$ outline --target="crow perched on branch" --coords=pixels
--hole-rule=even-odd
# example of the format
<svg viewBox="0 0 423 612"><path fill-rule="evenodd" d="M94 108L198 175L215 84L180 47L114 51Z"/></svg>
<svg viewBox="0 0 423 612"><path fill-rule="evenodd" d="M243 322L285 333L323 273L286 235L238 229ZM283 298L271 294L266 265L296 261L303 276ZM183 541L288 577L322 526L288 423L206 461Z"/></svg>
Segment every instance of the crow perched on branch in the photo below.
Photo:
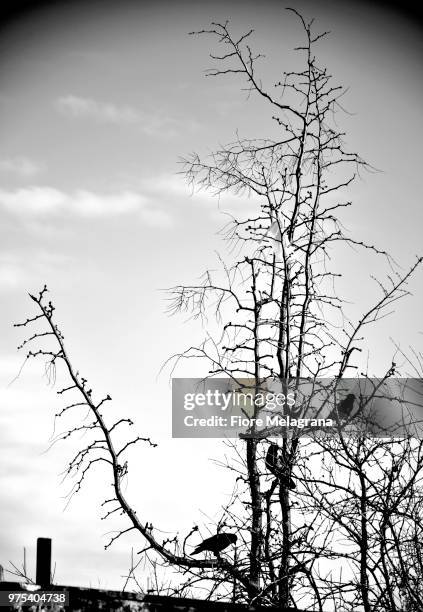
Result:
<svg viewBox="0 0 423 612"><path fill-rule="evenodd" d="M266 468L274 474L278 471L279 459L278 454L279 456L279 450L278 446L274 444L270 444L266 455L265 462Z"/></svg>
<svg viewBox="0 0 423 612"><path fill-rule="evenodd" d="M196 555L204 551L210 551L216 555L220 552L226 548L231 544L234 544L237 540L237 535L230 533L219 533L215 535L208 538L196 547L192 554Z"/></svg>
<svg viewBox="0 0 423 612"><path fill-rule="evenodd" d="M273 475L277 477L284 487L291 489L295 489L296 485L292 478L288 475L286 467L280 455L280 451L279 447L275 444L271 443L268 449L265 460L265 464L267 468Z"/></svg>
<svg viewBox="0 0 423 612"><path fill-rule="evenodd" d="M355 394L349 393L337 406L333 408L328 418L336 420L337 415L339 419L343 420L347 419L352 416L353 408L354 410Z"/></svg>

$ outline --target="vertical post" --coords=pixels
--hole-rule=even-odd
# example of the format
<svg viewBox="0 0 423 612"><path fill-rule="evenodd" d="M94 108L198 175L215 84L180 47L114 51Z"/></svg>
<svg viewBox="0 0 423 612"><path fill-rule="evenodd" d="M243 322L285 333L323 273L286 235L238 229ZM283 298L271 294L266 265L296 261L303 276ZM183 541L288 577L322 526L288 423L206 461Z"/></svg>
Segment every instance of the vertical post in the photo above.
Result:
<svg viewBox="0 0 423 612"><path fill-rule="evenodd" d="M51 581L51 548L52 540L49 538L38 538L37 541L36 570L36 584L41 585L50 585Z"/></svg>
<svg viewBox="0 0 423 612"><path fill-rule="evenodd" d="M0 565L0 582L4 581L4 570L2 565Z"/></svg>

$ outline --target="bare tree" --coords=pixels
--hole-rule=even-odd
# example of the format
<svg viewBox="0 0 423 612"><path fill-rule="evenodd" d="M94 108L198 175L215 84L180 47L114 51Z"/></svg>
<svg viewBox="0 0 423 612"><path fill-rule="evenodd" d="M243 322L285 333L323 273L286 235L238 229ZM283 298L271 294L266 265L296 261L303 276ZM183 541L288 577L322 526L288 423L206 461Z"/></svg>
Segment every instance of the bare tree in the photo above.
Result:
<svg viewBox="0 0 423 612"><path fill-rule="evenodd" d="M399 440L341 436L312 443L310 450L313 458L313 468L306 466L303 476L302 503L316 522L318 532L330 534L319 554L320 588L322 596L333 601L334 609L357 610L380 610L398 612L404 610L404 602L409 601L419 610L423 604L417 578L419 567L416 561L420 544L416 534L420 533L422 517L421 504L416 502L416 491L422 491L422 442L411 438Z"/></svg>
<svg viewBox="0 0 423 612"><path fill-rule="evenodd" d="M208 190L218 196L228 192L243 196L250 214L233 216L223 233L231 248L218 273L207 271L199 284L171 289L170 312L189 312L209 325L207 335L201 346L191 347L174 358L204 358L209 376L227 376L241 388L247 378L257 395L270 380L277 380L285 393L305 377L311 380L329 376L339 380L358 367L352 358L361 352L364 328L384 316L395 302L407 294L407 281L422 259L418 259L406 274L398 275L387 252L349 236L337 215L352 204L344 194L361 171L370 167L357 153L349 151L335 119L344 90L317 61L314 48L328 33L314 34L313 24L294 11L301 24L305 40L298 49L303 66L284 74L274 89L263 85L257 67L260 56L250 48L251 31L235 38L226 22L197 33L211 36L223 50L211 56L217 65L207 73L212 77L240 76L250 96L256 96L263 103L263 112L274 118L274 136L263 138L238 138L203 160L197 153L184 160L184 173L192 187ZM78 493L90 468L103 463L111 470L114 495L104 501L104 519L118 512L125 516L128 524L114 535L107 546L127 532L138 532L145 544L140 552L156 571L158 563L180 570L173 593L205 593L206 598L223 598L249 603L322 609L341 603L349 610L398 610L401 589L416 602L421 595L406 570L410 555L403 550L404 534L419 526L420 509L407 507L420 481L421 447L408 439L397 442L399 451L390 443L340 437L309 442L294 430L277 445L252 428L244 439L231 444L232 454L225 467L234 473L234 492L215 528L218 534L228 528L238 535L237 546L203 559L191 557L189 539L199 528L195 525L187 536L162 539L150 520L140 518L122 493L121 481L128 468L124 452L137 442L156 446L147 436L128 437L124 443L116 443L116 429L134 425L130 419L110 420L105 409L111 398L95 399L86 379L76 371L68 354L45 289L32 299L39 311L18 326L41 325L22 343L52 341L53 347L30 350L26 356L46 358L48 373L54 377L57 365L63 367L69 383L57 392L70 399L57 416L80 410L74 426L58 436L59 441L84 431L88 444L78 451L67 468L68 475L76 477L74 491ZM385 258L391 269L389 283L381 286L381 297L355 322L348 321L334 283L338 274L331 268L331 257L343 245L366 249ZM344 318L341 329L332 323L335 314ZM342 558L344 574L332 568ZM393 363L384 376L391 377L397 372ZM132 562L129 577L137 564Z"/></svg>

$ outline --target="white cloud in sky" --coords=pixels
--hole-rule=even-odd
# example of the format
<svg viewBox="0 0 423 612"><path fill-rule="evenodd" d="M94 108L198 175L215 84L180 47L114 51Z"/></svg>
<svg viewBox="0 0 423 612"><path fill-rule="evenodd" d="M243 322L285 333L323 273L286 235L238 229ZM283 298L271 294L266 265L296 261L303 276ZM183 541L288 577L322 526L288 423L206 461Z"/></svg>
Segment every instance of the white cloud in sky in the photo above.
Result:
<svg viewBox="0 0 423 612"><path fill-rule="evenodd" d="M155 208L149 199L140 193L133 191L122 191L110 194L101 194L85 190L79 190L73 193L68 193L49 186L33 186L12 191L0 190L0 205L10 213L23 216L39 217L63 214L71 215L81 218L107 218L130 214L138 215L139 219L148 226L157 227L168 227L171 223L171 218L166 211Z"/></svg>
<svg viewBox="0 0 423 612"><path fill-rule="evenodd" d="M78 118L91 118L101 123L124 124L132 124L138 122L141 118L139 113L131 107L127 106L117 106L111 103L99 102L92 99L79 97L72 95L68 95L59 98L56 102L57 108L66 114Z"/></svg>
<svg viewBox="0 0 423 612"><path fill-rule="evenodd" d="M55 102L56 109L66 115L76 119L85 119L92 120L101 124L109 124L119 126L137 126L143 133L150 134L174 135L179 130L188 128L192 129L197 126L192 120L183 122L159 112L149 113L132 107L127 105L117 105L109 102L99 101L89 98L72 95L67 95L58 98Z"/></svg>
<svg viewBox="0 0 423 612"><path fill-rule="evenodd" d="M0 205L7 210L16 214L25 215L42 215L56 212L64 205L66 198L65 194L58 190L50 187L38 187L34 187L22 188L11 191L0 190Z"/></svg>
<svg viewBox="0 0 423 612"><path fill-rule="evenodd" d="M12 174L22 178L30 178L40 173L44 168L40 165L36 163L32 160L26 157L22 156L15 157L6 159L0 159L0 172Z"/></svg>
<svg viewBox="0 0 423 612"><path fill-rule="evenodd" d="M239 214L241 212L245 215L255 213L258 207L257 197L254 196L250 197L246 194L238 195L230 191L218 195L214 194L211 190L203 189L187 184L182 175L174 174L163 174L156 176L143 179L139 182L140 188L147 193L158 194L164 202L170 196L174 196L184 198L189 198L193 205L204 206L214 218L221 220L221 213Z"/></svg>
<svg viewBox="0 0 423 612"><path fill-rule="evenodd" d="M133 192L123 192L105 195L83 190L79 190L72 196L65 196L66 200L65 205L72 207L72 211L80 216L90 218L98 218L106 216L118 216L134 212L143 208L147 202L144 196Z"/></svg>

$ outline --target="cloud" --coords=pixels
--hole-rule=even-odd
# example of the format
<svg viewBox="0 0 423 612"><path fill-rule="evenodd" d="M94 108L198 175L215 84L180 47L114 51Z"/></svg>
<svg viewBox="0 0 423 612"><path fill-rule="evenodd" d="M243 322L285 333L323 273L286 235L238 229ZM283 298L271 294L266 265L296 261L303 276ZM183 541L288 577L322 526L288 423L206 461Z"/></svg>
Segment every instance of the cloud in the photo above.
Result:
<svg viewBox="0 0 423 612"><path fill-rule="evenodd" d="M53 213L60 209L65 203L66 199L66 195L58 190L48 187L30 187L18 189L14 191L8 191L0 190L0 203L5 209L17 214L41 215Z"/></svg>
<svg viewBox="0 0 423 612"><path fill-rule="evenodd" d="M129 126L136 127L144 133L150 135L174 136L181 131L198 129L198 124L191 118L176 119L158 111L151 113L140 110L127 105L117 105L110 103L73 95L59 97L55 102L56 110L72 118L91 120L97 123L119 126Z"/></svg>
<svg viewBox="0 0 423 612"><path fill-rule="evenodd" d="M57 108L66 114L76 118L91 118L101 123L124 124L131 124L139 122L141 118L140 114L134 109L128 106L116 106L110 103L99 102L92 99L79 97L77 96L70 95L59 98L56 102Z"/></svg>
<svg viewBox="0 0 423 612"><path fill-rule="evenodd" d="M94 121L100 124L108 124L118 126L135 126L143 132L150 135L157 134L168 136L175 135L180 129L195 128L193 122L182 122L158 112L152 113L148 113L134 108L130 106L119 106L112 103L99 101L90 98L86 98L72 95L67 95L57 99L55 104L57 109L66 115L76 119L85 119Z"/></svg>
<svg viewBox="0 0 423 612"><path fill-rule="evenodd" d="M250 197L246 194L238 195L229 191L218 195L214 194L211 190L203 189L187 184L182 175L172 174L163 174L158 176L146 178L139 181L140 188L145 192L159 195L163 201L171 195L188 200L195 206L204 206L210 211L212 215L221 220L221 213L239 214L248 214L256 212L257 208L257 201L255 197Z"/></svg>
<svg viewBox="0 0 423 612"><path fill-rule="evenodd" d="M90 191L80 190L73 193L69 193L47 186L34 186L11 191L0 190L0 206L12 214L28 217L48 217L60 215L65 215L89 219L98 218L107 218L131 214L136 215L146 225L154 227L168 227L171 223L171 219L166 211L156 208L152 205L150 200L140 193L133 191L124 191L108 194L101 194Z"/></svg>
<svg viewBox="0 0 423 612"><path fill-rule="evenodd" d="M98 218L106 216L118 216L123 215L141 210L146 206L147 202L145 197L134 192L122 192L114 194L103 195L88 191L81 190L76 192L74 196L68 196L66 204L72 208L73 212L82 217L91 218Z"/></svg>
<svg viewBox="0 0 423 612"><path fill-rule="evenodd" d="M23 178L30 178L40 173L44 168L36 163L30 159L22 156L23 157L16 157L8 159L4 159L0 160L0 172L3 172L13 174Z"/></svg>

